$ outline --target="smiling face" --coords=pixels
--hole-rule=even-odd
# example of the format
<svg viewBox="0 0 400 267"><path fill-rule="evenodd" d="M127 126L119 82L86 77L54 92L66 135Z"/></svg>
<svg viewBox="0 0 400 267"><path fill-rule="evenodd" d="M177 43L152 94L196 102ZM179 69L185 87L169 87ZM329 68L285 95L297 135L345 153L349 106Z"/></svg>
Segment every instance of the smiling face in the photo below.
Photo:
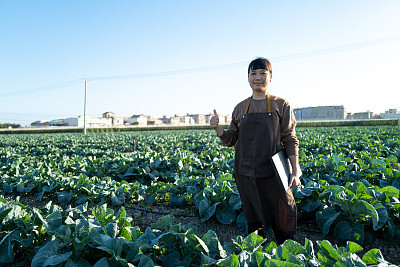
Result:
<svg viewBox="0 0 400 267"><path fill-rule="evenodd" d="M268 85L272 78L272 74L268 71L264 69L254 69L256 70L251 69L248 75L248 81L253 91L254 92L258 92L258 93L262 92L266 92L267 90Z"/></svg>

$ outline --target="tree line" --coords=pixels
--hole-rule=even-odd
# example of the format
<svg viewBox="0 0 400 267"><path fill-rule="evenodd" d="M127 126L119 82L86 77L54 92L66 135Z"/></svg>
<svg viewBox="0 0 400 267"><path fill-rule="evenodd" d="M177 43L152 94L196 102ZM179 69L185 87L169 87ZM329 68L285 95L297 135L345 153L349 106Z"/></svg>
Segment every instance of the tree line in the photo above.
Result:
<svg viewBox="0 0 400 267"><path fill-rule="evenodd" d="M14 128L18 128L22 126L20 124L10 123L0 123L0 128L10 128L8 127Z"/></svg>

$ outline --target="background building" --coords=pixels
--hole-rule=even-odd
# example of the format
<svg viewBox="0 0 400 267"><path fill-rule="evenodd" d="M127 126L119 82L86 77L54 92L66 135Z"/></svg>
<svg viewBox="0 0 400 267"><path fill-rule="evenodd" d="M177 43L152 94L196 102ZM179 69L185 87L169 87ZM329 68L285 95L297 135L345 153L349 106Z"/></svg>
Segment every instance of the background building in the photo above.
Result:
<svg viewBox="0 0 400 267"><path fill-rule="evenodd" d="M387 119L396 119L400 118L400 114L398 110L399 109L390 109L386 111L384 112L386 113L381 113L378 115L382 118Z"/></svg>
<svg viewBox="0 0 400 267"><path fill-rule="evenodd" d="M154 118L150 118L149 120L148 118L147 124L150 125L157 126L161 126L163 125L163 121L160 119Z"/></svg>
<svg viewBox="0 0 400 267"><path fill-rule="evenodd" d="M193 117L189 116L184 116L180 117L180 125L194 125L195 123L195 121Z"/></svg>
<svg viewBox="0 0 400 267"><path fill-rule="evenodd" d="M225 124L229 124L231 120L231 116L227 116L218 114L219 122L219 124L223 125ZM215 115L210 113L205 116L206 120L206 124L209 124L210 122L211 117Z"/></svg>
<svg viewBox="0 0 400 267"><path fill-rule="evenodd" d="M188 116L191 116L194 120L195 124L206 124L206 115L204 114L188 114Z"/></svg>
<svg viewBox="0 0 400 267"><path fill-rule="evenodd" d="M50 122L46 120L41 120L33 122L31 124L32 127L43 127L50 126Z"/></svg>
<svg viewBox="0 0 400 267"><path fill-rule="evenodd" d="M142 114L140 115L134 115L130 118L124 120L124 122L128 124L132 124L136 125L143 126L147 125L147 117Z"/></svg>
<svg viewBox="0 0 400 267"><path fill-rule="evenodd" d="M86 119L86 127L90 128L107 127L111 127L112 125L112 118L92 118L87 116ZM84 116L80 116L76 118L70 118L64 119L64 125L69 126L70 126L84 127Z"/></svg>
<svg viewBox="0 0 400 267"><path fill-rule="evenodd" d="M300 121L303 120L342 120L346 118L346 111L344 107L345 106L319 106L315 107L311 107L299 108L293 110L296 120Z"/></svg>
<svg viewBox="0 0 400 267"><path fill-rule="evenodd" d="M174 117L169 117L165 115L161 118L162 122L167 125L176 126L180 125L180 116L176 114L175 115Z"/></svg>
<svg viewBox="0 0 400 267"><path fill-rule="evenodd" d="M351 120L357 120L372 119L373 117L373 112L367 111L365 112L358 112L353 114L349 113L347 115L346 119Z"/></svg>
<svg viewBox="0 0 400 267"><path fill-rule="evenodd" d="M123 117L118 117L112 112L106 112L102 114L102 118L110 118L112 126L120 126L124 125L126 119L130 119L129 118Z"/></svg>

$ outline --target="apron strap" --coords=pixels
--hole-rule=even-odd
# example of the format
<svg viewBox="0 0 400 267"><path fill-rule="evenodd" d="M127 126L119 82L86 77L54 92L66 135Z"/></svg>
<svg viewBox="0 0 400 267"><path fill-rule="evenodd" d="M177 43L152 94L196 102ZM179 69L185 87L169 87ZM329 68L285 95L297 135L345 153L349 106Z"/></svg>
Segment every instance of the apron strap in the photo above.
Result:
<svg viewBox="0 0 400 267"><path fill-rule="evenodd" d="M247 114L250 103L252 99L252 96L251 96L248 101L245 109L244 115Z"/></svg>
<svg viewBox="0 0 400 267"><path fill-rule="evenodd" d="M271 105L271 101L269 93L267 91L267 112L270 113L272 112Z"/></svg>
<svg viewBox="0 0 400 267"><path fill-rule="evenodd" d="M271 101L269 93L267 91L267 96L266 94L267 100L267 112L270 113L272 112L271 105ZM250 103L252 99L252 96L251 96L248 101L245 109L244 115L247 114Z"/></svg>

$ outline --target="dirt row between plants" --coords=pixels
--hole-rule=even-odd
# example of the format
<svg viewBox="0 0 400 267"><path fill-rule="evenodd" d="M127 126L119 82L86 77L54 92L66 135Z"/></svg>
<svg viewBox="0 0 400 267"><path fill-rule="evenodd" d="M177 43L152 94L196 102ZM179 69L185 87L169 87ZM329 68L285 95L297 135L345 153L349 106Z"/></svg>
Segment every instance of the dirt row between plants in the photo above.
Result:
<svg viewBox="0 0 400 267"><path fill-rule="evenodd" d="M196 227L198 235L201 236L209 230L213 230L217 235L221 243L230 242L241 233L236 224L225 225L215 220L210 220L203 223L199 217L194 217L176 216L175 223L180 223L186 225L192 225ZM152 208L151 212L143 211L143 208L134 205L126 208L127 213L135 220L135 225L138 225L142 231L163 216L169 214L178 215L187 213L187 209L172 208L167 206L161 206L149 207ZM332 236L325 236L319 231L317 225L304 224L300 222L296 233L293 240L303 245L306 238L313 241L314 248L318 247L316 241L325 240L329 240L332 244L336 243ZM376 248L380 249L385 259L391 263L398 265L400 264L400 245L395 246L388 243L381 239L374 239L371 244L361 246L365 249L358 255L361 256L371 249ZM275 241L272 230L267 233L268 240Z"/></svg>
<svg viewBox="0 0 400 267"><path fill-rule="evenodd" d="M133 218L132 226L139 226L142 231L163 216L171 214L175 216L175 224L179 223L195 227L199 236L201 236L212 229L217 235L221 243L230 242L237 236L242 234L236 224L224 225L213 219L203 222L196 214L193 208L189 207L185 208L175 208L165 204L148 205L138 204L133 204L124 206L128 215ZM361 247L365 248L358 256L364 255L369 250L375 248L380 249L383 256L389 262L400 266L400 245L392 245L379 238L374 238L370 244L365 244ZM329 240L332 244L336 243L332 236L325 236L319 231L317 226L299 221L298 228L293 240L303 245L306 238L313 241L314 248L318 247L316 241L323 240ZM41 208L47 204L50 200L55 204L61 206L56 199L50 198L39 201L34 196L24 196L19 199L22 204L37 208ZM273 233L271 231L266 234L269 241L274 241ZM119 207L107 206L117 212ZM93 204L89 204L89 208L96 206ZM15 199L15 196L8 195L8 197Z"/></svg>

